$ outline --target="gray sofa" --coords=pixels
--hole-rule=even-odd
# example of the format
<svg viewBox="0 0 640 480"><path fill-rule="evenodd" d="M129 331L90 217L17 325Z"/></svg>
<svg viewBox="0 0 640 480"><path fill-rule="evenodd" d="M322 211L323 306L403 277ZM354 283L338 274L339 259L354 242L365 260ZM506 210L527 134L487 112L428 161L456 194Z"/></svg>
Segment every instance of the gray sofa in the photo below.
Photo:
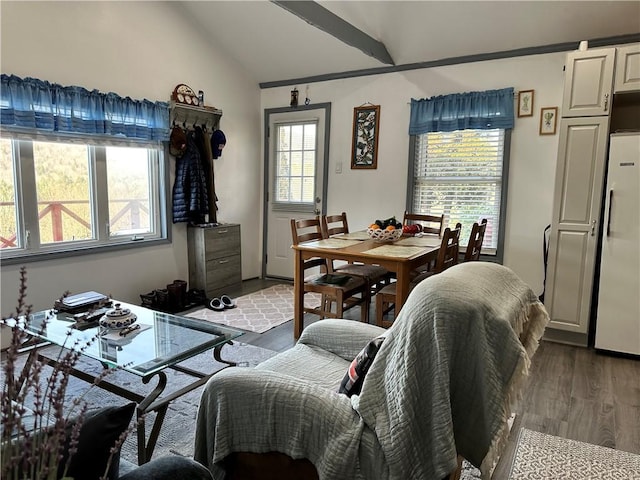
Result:
<svg viewBox="0 0 640 480"><path fill-rule="evenodd" d="M420 283L411 293L401 312L388 330L350 320L321 320L306 327L295 347L266 361L254 369L229 368L212 377L203 391L196 427L195 459L208 467L215 479L252 478L236 472L253 470L255 478L390 479L443 479L457 469L459 454L481 469L486 477L493 469L508 435L507 421L512 412L533 355L549 318L534 292L506 267L481 261L459 264ZM374 337L384 337L359 391L350 397L337 391L349 368L359 362L357 356ZM273 472L274 466L314 467L304 475ZM253 463L249 470L244 461Z"/></svg>

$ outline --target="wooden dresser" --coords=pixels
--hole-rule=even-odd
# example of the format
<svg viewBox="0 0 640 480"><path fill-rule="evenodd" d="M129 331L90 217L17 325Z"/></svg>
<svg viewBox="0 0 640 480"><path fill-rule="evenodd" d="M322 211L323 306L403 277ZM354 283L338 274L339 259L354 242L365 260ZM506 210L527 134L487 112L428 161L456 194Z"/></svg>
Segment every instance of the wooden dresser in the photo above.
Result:
<svg viewBox="0 0 640 480"><path fill-rule="evenodd" d="M239 286L242 280L241 265L241 251L240 224L225 224L214 227L203 228L188 226L188 235L189 283L189 288L205 289L207 297L211 298L226 293L230 288Z"/></svg>

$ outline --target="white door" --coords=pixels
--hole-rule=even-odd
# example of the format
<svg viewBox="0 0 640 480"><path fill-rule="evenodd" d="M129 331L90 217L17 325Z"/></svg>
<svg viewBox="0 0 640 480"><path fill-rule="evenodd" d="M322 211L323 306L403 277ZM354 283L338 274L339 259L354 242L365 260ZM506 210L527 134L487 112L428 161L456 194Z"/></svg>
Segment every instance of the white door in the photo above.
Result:
<svg viewBox="0 0 640 480"><path fill-rule="evenodd" d="M326 187L328 144L327 137L330 108L329 103L316 106L306 106L295 110L287 109L266 112L266 123L268 127L266 138L265 213L263 252L263 276L289 279L293 279L294 265L290 219L310 218L323 213L326 200Z"/></svg>
<svg viewBox="0 0 640 480"><path fill-rule="evenodd" d="M615 48L570 52L567 56L567 61L564 86L562 117L576 117L608 115L612 104L613 73L616 50Z"/></svg>
<svg viewBox="0 0 640 480"><path fill-rule="evenodd" d="M545 295L545 305L551 317L549 327L576 333L587 334L589 323L598 231L607 148L609 117L587 117L583 118L562 118L560 125L559 150L556 174L554 202L547 271L547 287Z"/></svg>

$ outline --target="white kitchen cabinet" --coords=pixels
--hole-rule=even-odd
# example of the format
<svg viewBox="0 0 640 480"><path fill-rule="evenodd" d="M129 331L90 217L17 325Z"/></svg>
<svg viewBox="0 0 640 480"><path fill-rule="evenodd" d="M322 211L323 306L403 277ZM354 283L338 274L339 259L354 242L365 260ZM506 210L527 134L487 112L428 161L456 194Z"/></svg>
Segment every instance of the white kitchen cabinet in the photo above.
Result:
<svg viewBox="0 0 640 480"><path fill-rule="evenodd" d="M618 48L616 54L615 80L614 87L614 93L631 92L640 92L640 44L634 44Z"/></svg>
<svg viewBox="0 0 640 480"><path fill-rule="evenodd" d="M600 116L609 114L613 99L613 76L616 52L615 48L571 52L567 55L562 110L562 116L567 117Z"/></svg>
<svg viewBox="0 0 640 480"><path fill-rule="evenodd" d="M557 164L552 223L550 238L545 304L552 318L548 327L586 335L588 330L599 224L609 125L609 117L563 118L560 123L559 151Z"/></svg>

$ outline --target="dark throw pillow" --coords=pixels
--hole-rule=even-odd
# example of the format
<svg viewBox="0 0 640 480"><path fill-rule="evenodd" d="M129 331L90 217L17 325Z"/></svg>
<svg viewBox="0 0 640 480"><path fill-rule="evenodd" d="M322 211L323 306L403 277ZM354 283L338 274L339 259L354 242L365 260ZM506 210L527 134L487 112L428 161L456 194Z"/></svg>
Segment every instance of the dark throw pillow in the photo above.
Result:
<svg viewBox="0 0 640 480"><path fill-rule="evenodd" d="M126 431L131 421L136 405L135 401L123 406L110 406L87 412L80 429L77 452L72 456L67 475L75 480L97 480L104 474L111 452L121 434ZM120 456L118 451L113 456L106 479L111 480L117 480L119 473L119 466ZM68 446L74 422L69 422L67 429L67 442L63 454L63 459L60 464L58 474L61 478L68 456Z"/></svg>
<svg viewBox="0 0 640 480"><path fill-rule="evenodd" d="M358 354L351 363L342 381L338 392L344 394L350 397L355 394L359 394L366 374L374 360L377 353L385 337L377 337L369 342Z"/></svg>

